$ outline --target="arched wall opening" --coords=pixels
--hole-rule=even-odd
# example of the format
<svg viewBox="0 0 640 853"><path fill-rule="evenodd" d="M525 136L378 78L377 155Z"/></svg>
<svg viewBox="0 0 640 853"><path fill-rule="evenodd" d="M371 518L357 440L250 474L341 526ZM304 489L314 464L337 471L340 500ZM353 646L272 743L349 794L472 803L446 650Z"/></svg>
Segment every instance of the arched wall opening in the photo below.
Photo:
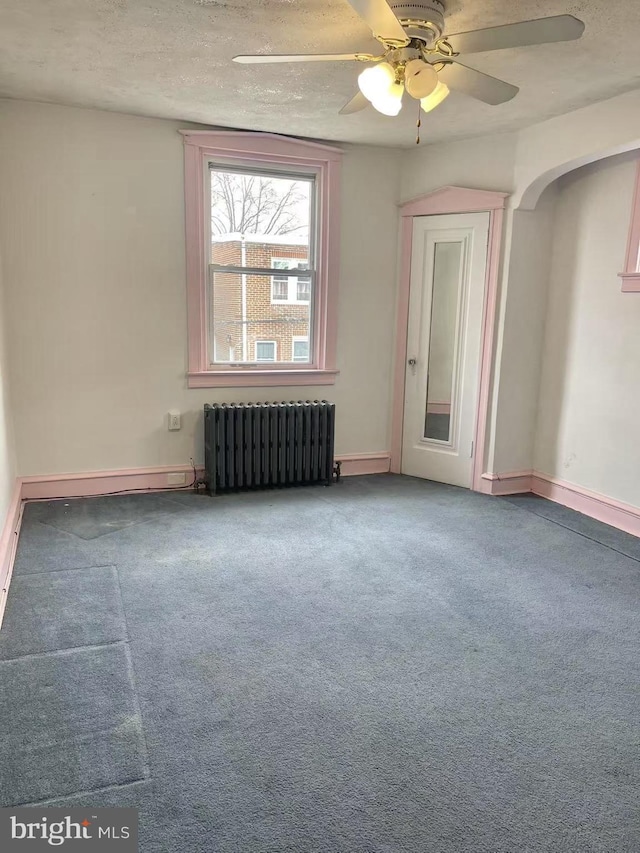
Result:
<svg viewBox="0 0 640 853"><path fill-rule="evenodd" d="M503 271L503 295L494 398L494 424L491 462L499 480L494 493L526 490L527 485L545 496L598 501L603 505L619 504L632 520L626 528L640 533L640 488L636 474L640 467L640 444L637 440L640 405L638 366L640 362L640 294L622 293L618 273L623 269L639 153L637 144L609 150L584 162L581 156L535 178L520 195L508 218L507 250Z"/></svg>
<svg viewBox="0 0 640 853"><path fill-rule="evenodd" d="M535 210L542 195L547 188L563 177L586 166L616 157L626 155L634 157L640 149L640 139L630 141L604 151L593 152L561 163L548 170L533 180L522 190L520 196L516 196L517 209L526 210Z"/></svg>

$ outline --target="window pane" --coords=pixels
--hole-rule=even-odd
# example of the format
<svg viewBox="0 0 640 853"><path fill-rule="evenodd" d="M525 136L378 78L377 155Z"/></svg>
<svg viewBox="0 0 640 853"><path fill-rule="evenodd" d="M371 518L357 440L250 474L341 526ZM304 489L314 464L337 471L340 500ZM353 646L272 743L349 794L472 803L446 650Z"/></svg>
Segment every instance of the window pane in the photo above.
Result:
<svg viewBox="0 0 640 853"><path fill-rule="evenodd" d="M272 279L272 299L278 301L286 301L288 298L289 278L274 277Z"/></svg>
<svg viewBox="0 0 640 853"><path fill-rule="evenodd" d="M461 311L460 296L460 285L464 256L462 242L441 242L435 244L428 363L428 373L424 437L428 439L449 442L452 419L456 402L454 392L456 384L456 343Z"/></svg>
<svg viewBox="0 0 640 853"><path fill-rule="evenodd" d="M297 297L296 297L298 301L309 301L311 292L311 280L307 277L303 278L298 276L297 283Z"/></svg>
<svg viewBox="0 0 640 853"><path fill-rule="evenodd" d="M211 166L211 237L212 241L211 262L222 265L261 268L297 269L301 261L308 265L310 254L310 231L314 184L313 178L302 178L228 170Z"/></svg>
<svg viewBox="0 0 640 853"><path fill-rule="evenodd" d="M275 361L275 351L276 347L275 342L269 341L257 341L255 347L257 361Z"/></svg>
<svg viewBox="0 0 640 853"><path fill-rule="evenodd" d="M293 343L293 356L292 354L293 361L309 362L309 344L308 340L294 340Z"/></svg>
<svg viewBox="0 0 640 853"><path fill-rule="evenodd" d="M209 350L211 363L251 363L257 361L256 346L257 342L271 342L275 344L273 355L268 358L280 362L290 362L294 360L294 340L310 338L312 300L296 302L297 275L271 277L269 273L249 274L215 272L211 271L208 303L209 315ZM282 288L280 292L293 295L293 299L280 300L272 298L275 290ZM313 278L309 278L310 293L313 291ZM265 355L267 349L260 349ZM310 360L308 353L305 360Z"/></svg>

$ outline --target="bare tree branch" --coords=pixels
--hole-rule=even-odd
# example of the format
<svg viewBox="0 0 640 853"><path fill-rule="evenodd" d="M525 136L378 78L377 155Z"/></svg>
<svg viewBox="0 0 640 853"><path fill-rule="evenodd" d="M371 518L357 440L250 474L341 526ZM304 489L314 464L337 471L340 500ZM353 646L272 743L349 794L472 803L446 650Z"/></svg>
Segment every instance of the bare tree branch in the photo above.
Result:
<svg viewBox="0 0 640 853"><path fill-rule="evenodd" d="M302 214L302 204L308 196L300 190L300 184L292 180L214 171L212 175L211 188L211 216L212 232L217 234L232 233L263 234L288 234L308 227L308 218Z"/></svg>

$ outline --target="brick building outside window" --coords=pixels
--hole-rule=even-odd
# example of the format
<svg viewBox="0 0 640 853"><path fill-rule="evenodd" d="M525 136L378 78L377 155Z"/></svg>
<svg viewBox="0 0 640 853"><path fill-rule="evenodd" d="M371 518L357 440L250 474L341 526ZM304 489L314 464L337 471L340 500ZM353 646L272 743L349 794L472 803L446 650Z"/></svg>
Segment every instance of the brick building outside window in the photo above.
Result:
<svg viewBox="0 0 640 853"><path fill-rule="evenodd" d="M331 385L336 378L337 296L339 264L340 165L342 150L328 145L269 134L228 131L182 131L185 143L185 177L188 344L188 388Z"/></svg>
<svg viewBox="0 0 640 853"><path fill-rule="evenodd" d="M272 361L301 363L309 361L309 331L311 327L311 279L303 274L308 265L308 239L291 235L256 235L227 234L213 237L211 262L219 265L269 269L265 274L217 273L210 304L210 333L215 362L243 363ZM274 352L273 359L268 358L268 352ZM272 341L276 346L265 346Z"/></svg>

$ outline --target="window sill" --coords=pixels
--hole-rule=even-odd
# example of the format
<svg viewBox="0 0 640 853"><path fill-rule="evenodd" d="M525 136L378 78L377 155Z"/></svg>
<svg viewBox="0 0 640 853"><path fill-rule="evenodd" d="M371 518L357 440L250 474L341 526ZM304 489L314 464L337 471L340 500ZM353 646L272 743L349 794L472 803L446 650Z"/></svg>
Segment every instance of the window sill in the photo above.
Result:
<svg viewBox="0 0 640 853"><path fill-rule="evenodd" d="M619 273L619 276L622 280L622 292L640 292L640 271L635 273Z"/></svg>
<svg viewBox="0 0 640 853"><path fill-rule="evenodd" d="M241 369L236 371L215 371L189 372L188 377L188 388L240 387L294 386L313 385L333 385L339 370L317 369L274 370Z"/></svg>

